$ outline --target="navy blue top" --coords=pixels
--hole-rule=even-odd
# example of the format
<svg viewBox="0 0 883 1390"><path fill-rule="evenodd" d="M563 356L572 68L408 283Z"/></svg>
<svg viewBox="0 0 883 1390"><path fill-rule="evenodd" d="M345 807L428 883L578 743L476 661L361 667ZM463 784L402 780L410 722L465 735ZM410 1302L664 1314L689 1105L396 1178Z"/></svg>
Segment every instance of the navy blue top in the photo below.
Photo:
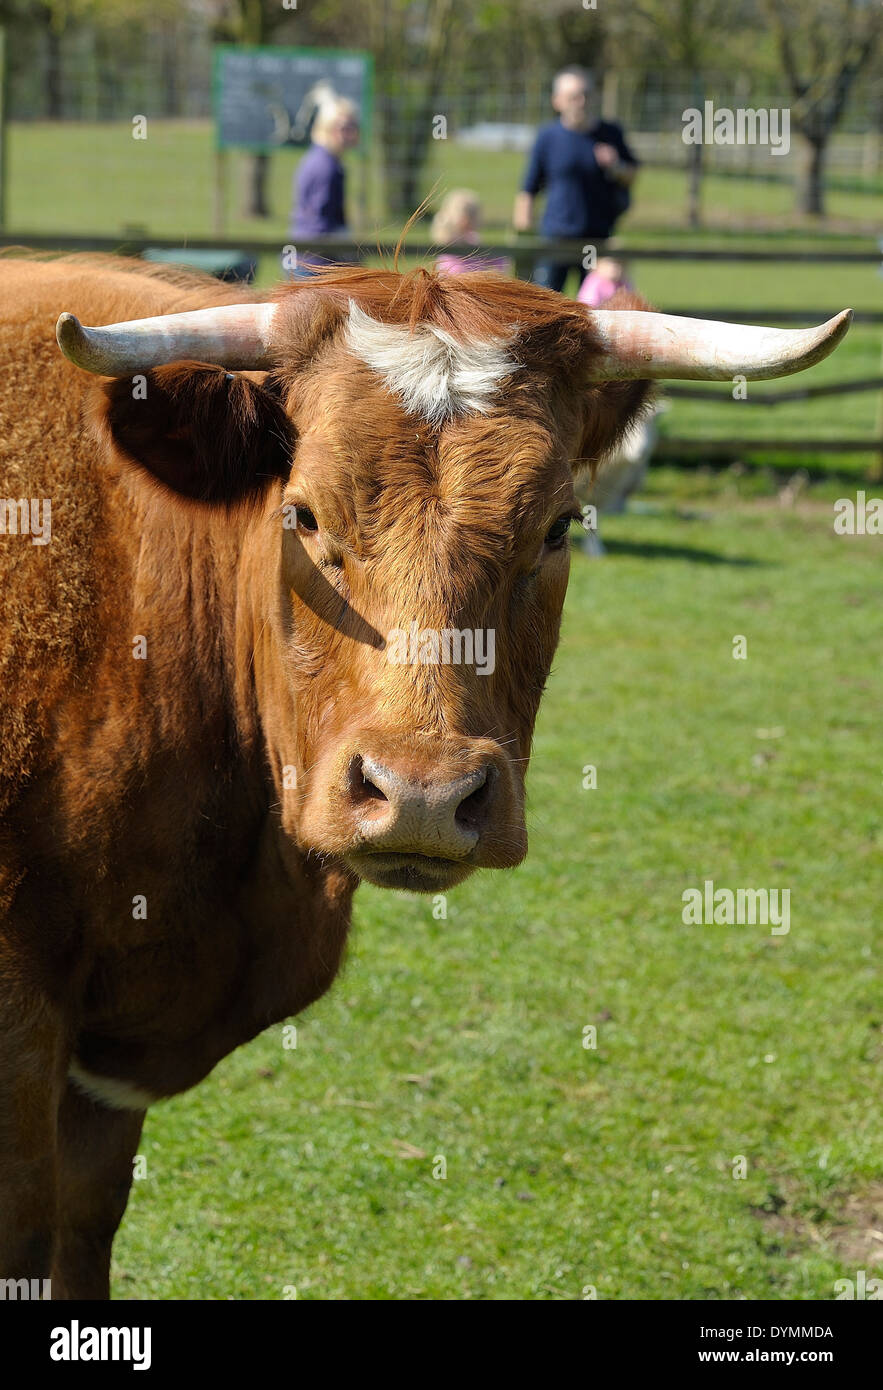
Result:
<svg viewBox="0 0 883 1390"><path fill-rule="evenodd" d="M345 230L344 199L344 169L339 159L323 146L313 143L297 167L294 183L294 206L290 231L293 237L314 237Z"/></svg>
<svg viewBox="0 0 883 1390"><path fill-rule="evenodd" d="M630 203L628 190L607 174L597 163L594 156L594 143L606 143L614 147L622 160L636 166L638 162L627 144L621 127L615 122L598 121L587 130L579 131L568 129L558 120L539 129L522 188L524 192L535 195L545 188L548 197L539 230L547 237L573 237L594 236L600 238L610 235L616 220Z"/></svg>

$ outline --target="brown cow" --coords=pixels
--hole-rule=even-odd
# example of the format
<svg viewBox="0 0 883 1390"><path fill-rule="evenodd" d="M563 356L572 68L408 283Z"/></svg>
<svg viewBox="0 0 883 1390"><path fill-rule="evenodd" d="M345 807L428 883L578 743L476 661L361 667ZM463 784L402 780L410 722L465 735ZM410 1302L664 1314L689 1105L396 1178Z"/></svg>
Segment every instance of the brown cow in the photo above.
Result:
<svg viewBox="0 0 883 1390"><path fill-rule="evenodd" d="M0 1278L51 1278L54 1297L107 1297L111 1243L125 1206L145 1107L196 1084L231 1050L320 997L337 973L358 882L441 892L480 867L512 867L525 856L524 777L538 705L555 648L567 578L573 467L606 454L646 402L652 377L779 376L825 356L846 329L845 316L806 334L706 325L631 309L592 313L541 288L482 274L454 277L347 269L247 305L231 289L130 264L73 259L0 261L0 416L4 493L35 506L5 508L0 593ZM442 633L495 636L495 661L444 659ZM30 519L51 501L51 537L20 534ZM401 661L390 660L390 633L408 633Z"/></svg>

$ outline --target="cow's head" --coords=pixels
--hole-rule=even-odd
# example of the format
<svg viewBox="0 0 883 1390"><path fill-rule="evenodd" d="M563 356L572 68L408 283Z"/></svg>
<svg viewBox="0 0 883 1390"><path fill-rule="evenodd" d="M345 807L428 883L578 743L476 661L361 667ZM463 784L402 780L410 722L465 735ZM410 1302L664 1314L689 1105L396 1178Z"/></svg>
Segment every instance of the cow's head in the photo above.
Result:
<svg viewBox="0 0 883 1390"><path fill-rule="evenodd" d="M282 291L275 299L88 330L67 314L59 322L59 343L73 362L113 379L102 388L100 412L117 448L179 493L215 507L253 498L268 627L275 635L277 689L263 719L285 827L295 839L383 886L438 891L463 880L473 868L516 865L525 855L524 782L536 714L556 645L568 573L568 530L575 511L573 472L608 453L645 405L655 377L728 379L784 376L826 356L847 328L847 315L807 333L736 327L654 314L638 300L595 313L544 289L486 274L447 276L341 269Z"/></svg>

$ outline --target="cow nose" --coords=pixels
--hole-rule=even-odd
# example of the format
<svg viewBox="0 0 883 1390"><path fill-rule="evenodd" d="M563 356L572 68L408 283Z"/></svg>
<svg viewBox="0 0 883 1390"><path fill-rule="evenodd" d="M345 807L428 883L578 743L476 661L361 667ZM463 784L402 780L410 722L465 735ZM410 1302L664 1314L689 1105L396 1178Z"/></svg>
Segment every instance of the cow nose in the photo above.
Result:
<svg viewBox="0 0 883 1390"><path fill-rule="evenodd" d="M358 754L351 762L349 772L349 792L360 834L366 848L377 851L408 853L455 859L464 857L476 846L487 819L496 769L489 762L452 780L411 777L371 756Z"/></svg>

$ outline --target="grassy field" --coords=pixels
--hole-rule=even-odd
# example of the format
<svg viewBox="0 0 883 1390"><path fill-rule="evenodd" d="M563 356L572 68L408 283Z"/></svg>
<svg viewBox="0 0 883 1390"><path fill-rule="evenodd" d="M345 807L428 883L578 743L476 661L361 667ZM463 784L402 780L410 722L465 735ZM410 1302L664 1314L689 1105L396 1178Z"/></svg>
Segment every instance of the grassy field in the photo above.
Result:
<svg viewBox="0 0 883 1390"><path fill-rule="evenodd" d="M214 231L215 160L210 121L150 121L146 139L135 140L129 123L13 123L9 129L8 226L13 229L121 234L135 225L156 235L207 236ZM704 220L716 236L732 231L817 236L818 225L793 213L794 195L789 182L710 173L705 180ZM434 141L419 191L424 197L438 184L440 191L464 185L481 191L488 231L495 234L509 227L513 197L523 175L525 156L513 150L494 153L466 148L453 141ZM272 217L258 220L241 215L247 158L235 151L228 156L227 226L231 236L285 237L291 201L292 180L301 152L283 149L271 158L269 195ZM686 191L686 174L678 169L644 168L632 211L620 227L631 236L649 232L682 238ZM883 212L883 180L854 181L834 179L828 194L828 220L821 231L862 238L873 248ZM370 160L366 179L364 213L368 229L396 235L399 227L386 222L376 161ZM351 217L359 215L359 165L355 156L347 156Z"/></svg>
<svg viewBox="0 0 883 1390"><path fill-rule="evenodd" d="M433 918L432 899L360 889L349 961L334 991L298 1020L297 1050L284 1050L279 1026L226 1060L201 1088L151 1111L141 1146L148 1174L136 1184L115 1254L116 1297L254 1299L307 1298L583 1299L592 1285L601 1299L831 1299L835 1280L875 1272L883 1250L883 1113L879 1104L883 1040L879 968L881 811L880 537L836 537L830 496L787 508L743 479L696 479L659 469L639 510L605 522L609 556L597 562L575 553L562 642L541 714L529 780L530 858L516 871L473 879L448 897L446 921ZM709 878L719 886L790 889L790 927L683 925L682 893ZM747 637L747 661L732 659L734 635ZM597 766L597 789L581 786L586 765ZM597 1028L597 1047L582 1046L586 1026Z"/></svg>

